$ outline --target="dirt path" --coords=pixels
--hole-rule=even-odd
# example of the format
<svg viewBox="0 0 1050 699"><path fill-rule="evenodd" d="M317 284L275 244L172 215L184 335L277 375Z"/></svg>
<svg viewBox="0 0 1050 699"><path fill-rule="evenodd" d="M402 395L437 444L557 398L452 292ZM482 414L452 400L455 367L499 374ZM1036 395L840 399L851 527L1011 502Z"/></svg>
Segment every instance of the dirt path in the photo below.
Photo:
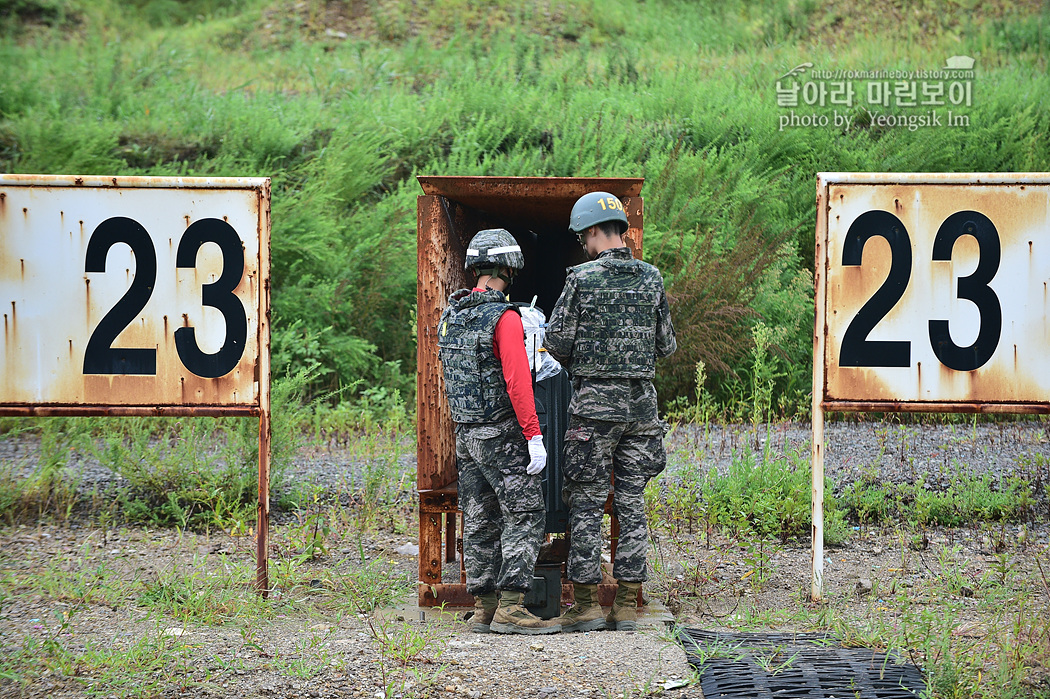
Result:
<svg viewBox="0 0 1050 699"><path fill-rule="evenodd" d="M670 697L698 697L698 687L682 684L689 674L682 651L660 620L635 633L598 632L539 637L470 634L459 610L420 610L412 605L417 558L397 551L416 536L412 530L359 532L348 514L333 527L329 555L310 561L296 561L305 527L292 516L273 526L271 576L278 589L263 603L253 591L254 541L249 537L132 528L106 529L84 524L0 527L0 697L468 697L472 698L644 696L662 690ZM826 549L824 605L809 602L809 542L779 543L689 530L671 522L654 525L648 595L675 615L680 624L714 630L831 630L859 644L885 647L907 641L917 660L928 657L938 643L960 655L986 648L963 670L988 676L1000 660L996 650L1017 643L1033 693L1050 689L1045 667L1050 666L1050 533L1044 516L1036 523L918 530L906 525L856 529L843 547ZM841 479L868 472L890 481L925 474L1030 468L1048 450L1042 425L923 430L906 426L863 424L829 430L828 471ZM692 458L703 467L721 468L744 448L789 450L805 444L807 433L801 425L758 436L748 430L691 428L671 435L669 477ZM334 450L303 455L301 477L323 479L327 469L352 471L354 460ZM400 466L408 473L415 466L409 456Z"/></svg>

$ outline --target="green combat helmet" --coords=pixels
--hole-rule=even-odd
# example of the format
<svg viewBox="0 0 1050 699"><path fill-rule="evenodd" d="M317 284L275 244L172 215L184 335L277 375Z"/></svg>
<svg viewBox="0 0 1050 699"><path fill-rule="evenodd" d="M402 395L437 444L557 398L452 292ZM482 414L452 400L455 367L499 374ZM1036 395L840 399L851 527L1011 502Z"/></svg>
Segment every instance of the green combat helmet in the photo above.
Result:
<svg viewBox="0 0 1050 699"><path fill-rule="evenodd" d="M623 234L629 227L628 220L622 202L615 196L607 192L598 191L585 194L577 200L572 209L570 217L570 230L578 234L597 224L610 221L615 221L621 224L619 233Z"/></svg>
<svg viewBox="0 0 1050 699"><path fill-rule="evenodd" d="M485 275L497 276L510 283L513 273L524 268L524 257L520 247L507 229L487 229L478 232L469 242L465 258L464 269L473 269L479 277ZM510 272L510 277L504 276L503 270Z"/></svg>

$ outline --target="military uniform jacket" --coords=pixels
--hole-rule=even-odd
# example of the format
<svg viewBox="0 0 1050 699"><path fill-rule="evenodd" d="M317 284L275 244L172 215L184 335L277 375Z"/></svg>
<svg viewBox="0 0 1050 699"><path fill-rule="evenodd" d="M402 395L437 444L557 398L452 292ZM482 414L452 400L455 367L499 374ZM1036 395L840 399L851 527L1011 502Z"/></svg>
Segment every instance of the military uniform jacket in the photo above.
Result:
<svg viewBox="0 0 1050 699"><path fill-rule="evenodd" d="M500 361L495 355L493 345L495 327L500 317L509 309L517 312L517 308L507 300L503 293L495 290L479 292L462 289L450 295L449 304L439 320L438 337L438 354L442 364L446 393L454 422L461 424L489 424L498 422L515 415Z"/></svg>
<svg viewBox="0 0 1050 699"><path fill-rule="evenodd" d="M597 419L620 420L650 419L656 417L656 394L651 381L655 374L655 359L671 354L677 347L662 275L656 267L634 258L628 248L615 248L602 252L592 261L570 268L563 291L552 313L544 344L545 348L572 373L576 392L569 412Z"/></svg>

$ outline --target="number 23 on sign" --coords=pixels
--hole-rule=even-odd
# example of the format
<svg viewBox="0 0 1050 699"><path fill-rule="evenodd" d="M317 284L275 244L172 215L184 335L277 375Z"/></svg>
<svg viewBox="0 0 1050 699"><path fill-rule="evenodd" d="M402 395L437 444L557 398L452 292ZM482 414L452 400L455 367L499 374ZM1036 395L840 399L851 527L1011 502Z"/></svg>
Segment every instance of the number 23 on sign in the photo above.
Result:
<svg viewBox="0 0 1050 699"><path fill-rule="evenodd" d="M824 333L821 360L826 371L824 396L826 400L962 402L1050 402L1050 293L1046 287L1050 277L1050 183L1033 186L866 183L829 184L827 192L826 237L817 236L823 250L823 299L817 298L824 310L816 331Z"/></svg>

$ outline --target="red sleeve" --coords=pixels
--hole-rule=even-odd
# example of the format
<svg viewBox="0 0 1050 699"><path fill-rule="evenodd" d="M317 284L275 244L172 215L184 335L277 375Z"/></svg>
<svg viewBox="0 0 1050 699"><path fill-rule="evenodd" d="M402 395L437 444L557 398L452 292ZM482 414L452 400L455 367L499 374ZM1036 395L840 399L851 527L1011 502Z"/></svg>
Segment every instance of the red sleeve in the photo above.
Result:
<svg viewBox="0 0 1050 699"><path fill-rule="evenodd" d="M494 353L501 362L510 398L518 421L526 439L542 434L536 412L531 370L529 366L524 343L524 332L520 315L512 310L503 313L496 325L494 333Z"/></svg>

